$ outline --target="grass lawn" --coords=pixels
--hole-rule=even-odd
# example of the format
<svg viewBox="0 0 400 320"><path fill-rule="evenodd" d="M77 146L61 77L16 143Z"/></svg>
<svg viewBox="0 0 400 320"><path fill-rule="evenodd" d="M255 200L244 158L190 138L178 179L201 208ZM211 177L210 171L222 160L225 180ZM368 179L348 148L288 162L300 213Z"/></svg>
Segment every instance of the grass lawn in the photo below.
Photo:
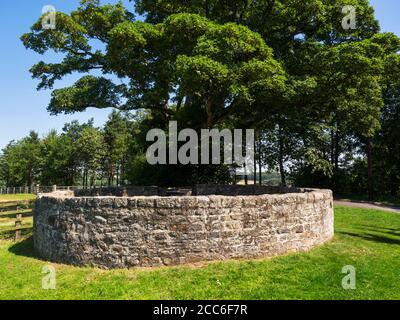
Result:
<svg viewBox="0 0 400 320"><path fill-rule="evenodd" d="M3 202L18 200L18 201L29 200L34 200L36 197L36 195L30 194L9 194L7 195L0 195L0 203Z"/></svg>
<svg viewBox="0 0 400 320"><path fill-rule="evenodd" d="M88 268L77 268L69 266L53 264L57 273L57 290L46 291L41 288L41 269L47 263L34 257L31 239L16 244L6 241L0 241L0 299L400 299L400 215L371 210L336 207L336 236L332 242L308 253L296 254L278 258L253 261L233 261L212 263L203 265L153 269L140 269L107 271ZM341 285L342 279L345 275L340 272L345 265L353 265L357 270L357 290L345 291Z"/></svg>

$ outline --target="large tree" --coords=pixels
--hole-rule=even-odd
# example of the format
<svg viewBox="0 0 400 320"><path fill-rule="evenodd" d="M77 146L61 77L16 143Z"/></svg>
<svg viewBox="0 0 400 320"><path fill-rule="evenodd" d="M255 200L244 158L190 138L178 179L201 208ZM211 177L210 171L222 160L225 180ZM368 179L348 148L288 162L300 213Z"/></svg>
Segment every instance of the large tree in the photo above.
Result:
<svg viewBox="0 0 400 320"><path fill-rule="evenodd" d="M27 47L43 55L49 50L65 54L64 59L58 63L40 62L31 68L32 76L40 80L38 89L53 88L55 81L75 72L86 74L70 87L54 90L48 109L53 114L82 111L90 107L101 108L113 107L122 110L146 109L160 111L168 120L177 108L199 108L198 118L203 120L201 125L211 127L242 106L251 104L254 99L254 91L263 91L265 95L279 95L284 90L285 74L279 63L273 57L273 53L259 34L252 31L246 27L231 23L217 24L200 15L186 13L171 15L163 22L156 24L134 21L133 15L121 4L100 6L99 1L82 1L80 7L70 14L57 13L57 26L55 30L43 29L41 19L32 27L32 31L22 36L23 43ZM95 70L102 71L102 76L95 75ZM94 46L94 41L102 43Z"/></svg>
<svg viewBox="0 0 400 320"><path fill-rule="evenodd" d="M72 73L82 73L82 77L72 86L54 90L48 108L52 114L80 112L90 107L101 108L112 107L123 111L148 110L140 128L163 127L169 119L179 120L180 125L197 129L216 126L251 127L268 138L264 148L271 158L263 161L280 169L283 184L290 165L309 185L340 186L339 178L354 160L351 154L367 155L370 194L373 190L374 145L384 152L387 147L381 140L396 141L397 87L396 77L390 70L392 64L397 66L398 38L391 34L379 34L379 25L374 16L374 11L368 0L240 0L236 1L214 0L138 0L126 7L120 3L100 5L99 1L86 0L71 14L57 13L57 29L44 31L40 19L22 39L26 47L42 54L52 50L61 54L62 58L58 63L40 62L31 68L32 76L40 81L38 89L53 89L56 81ZM106 134L111 168L127 149L117 147L115 128L123 129L111 122ZM355 29L343 29L343 8L350 5L355 9L357 25ZM143 155L135 154L128 162L133 163L141 162ZM386 156L384 161L397 171L395 164ZM135 20L138 14L144 17L144 22ZM158 176L172 176L168 171ZM182 174L185 170L180 168L175 171ZM139 149L143 152L144 144L140 143Z"/></svg>

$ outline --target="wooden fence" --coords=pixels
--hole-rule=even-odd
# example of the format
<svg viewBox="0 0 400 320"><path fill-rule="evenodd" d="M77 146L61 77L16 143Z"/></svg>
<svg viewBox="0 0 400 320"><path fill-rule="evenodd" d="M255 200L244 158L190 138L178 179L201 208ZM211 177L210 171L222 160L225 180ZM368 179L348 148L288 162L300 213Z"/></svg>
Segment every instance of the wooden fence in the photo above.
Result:
<svg viewBox="0 0 400 320"><path fill-rule="evenodd" d="M25 187L0 187L0 195L26 194L30 194L49 193L58 190L70 190L85 189L85 187L79 186L41 186L37 185L39 186Z"/></svg>
<svg viewBox="0 0 400 320"><path fill-rule="evenodd" d="M34 200L24 200L20 201L4 201L0 202L0 218L3 218L7 216L6 222L10 227L0 228L0 239L12 239L15 241L21 240L24 235L30 232L30 224L32 215L31 208L33 210ZM24 223L24 218L27 218L28 224Z"/></svg>

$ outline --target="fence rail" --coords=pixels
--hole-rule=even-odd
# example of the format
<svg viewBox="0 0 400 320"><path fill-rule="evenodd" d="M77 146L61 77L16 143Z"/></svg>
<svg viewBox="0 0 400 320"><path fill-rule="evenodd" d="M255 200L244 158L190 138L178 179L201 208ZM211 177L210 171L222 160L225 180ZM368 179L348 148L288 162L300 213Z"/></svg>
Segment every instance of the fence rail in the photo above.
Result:
<svg viewBox="0 0 400 320"><path fill-rule="evenodd" d="M33 186L31 187L0 187L0 195L26 194L30 194L49 193L56 190L62 191L66 190L70 190L87 189L87 187L79 186Z"/></svg>
<svg viewBox="0 0 400 320"><path fill-rule="evenodd" d="M0 201L0 216L5 223L0 229L0 239L19 241L31 233L32 229L32 210L34 206L34 200L17 200L11 201Z"/></svg>
<svg viewBox="0 0 400 320"><path fill-rule="evenodd" d="M110 188L110 186L55 186L57 185L49 186L44 186L36 185L38 186L24 187L0 187L0 195L26 194L36 194L50 193L54 191L65 191L70 190L72 191L84 189L93 189ZM262 179L263 185L279 185L281 181L279 178ZM249 178L248 180L249 184L253 184L253 180ZM240 182L241 184L244 180ZM114 187L116 186L111 186Z"/></svg>

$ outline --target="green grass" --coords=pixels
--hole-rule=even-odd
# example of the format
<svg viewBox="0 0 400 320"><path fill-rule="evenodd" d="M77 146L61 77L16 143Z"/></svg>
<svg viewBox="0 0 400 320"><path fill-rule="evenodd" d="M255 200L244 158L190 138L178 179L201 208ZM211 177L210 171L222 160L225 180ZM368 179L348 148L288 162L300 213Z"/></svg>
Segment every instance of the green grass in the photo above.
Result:
<svg viewBox="0 0 400 320"><path fill-rule="evenodd" d="M27 200L34 200L36 197L36 195L30 194L10 194L6 195L0 195L0 203L4 201L11 201L18 200L16 201Z"/></svg>
<svg viewBox="0 0 400 320"><path fill-rule="evenodd" d="M17 244L0 240L0 299L400 299L400 215L372 210L336 207L336 235L333 241L308 253L290 255L276 258L253 261L230 261L205 264L201 266L185 266L168 268L120 270L107 271L89 268L82 268L53 264L57 272L57 290L47 291L41 288L41 270L47 263L34 257L31 239ZM343 290L341 283L344 276L341 272L345 265L351 265L357 268L357 289L350 291Z"/></svg>

